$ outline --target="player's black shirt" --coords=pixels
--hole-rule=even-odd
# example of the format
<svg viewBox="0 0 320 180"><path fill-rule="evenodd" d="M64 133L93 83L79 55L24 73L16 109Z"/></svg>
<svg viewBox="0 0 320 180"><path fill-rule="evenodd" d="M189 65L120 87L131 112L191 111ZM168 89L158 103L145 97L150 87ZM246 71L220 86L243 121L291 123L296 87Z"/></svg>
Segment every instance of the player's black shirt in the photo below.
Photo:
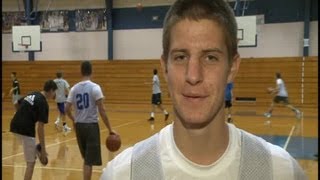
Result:
<svg viewBox="0 0 320 180"><path fill-rule="evenodd" d="M17 88L13 90L13 94L16 95L20 95L20 88L19 83L17 79L16 79L12 81L12 86L13 88L17 87Z"/></svg>
<svg viewBox="0 0 320 180"><path fill-rule="evenodd" d="M12 120L11 119L10 130L11 132L27 136L34 137L35 137L35 125L37 121L40 121L44 123L48 123L49 107L46 99L44 95L43 95L39 92L33 92L22 98L17 102L20 104L19 107Z"/></svg>

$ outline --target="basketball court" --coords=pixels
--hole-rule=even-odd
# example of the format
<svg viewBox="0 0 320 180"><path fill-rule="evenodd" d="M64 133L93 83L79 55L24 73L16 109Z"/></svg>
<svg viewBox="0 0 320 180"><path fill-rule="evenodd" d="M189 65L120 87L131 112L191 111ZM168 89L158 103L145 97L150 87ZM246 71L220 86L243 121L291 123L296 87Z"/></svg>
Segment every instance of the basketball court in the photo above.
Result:
<svg viewBox="0 0 320 180"><path fill-rule="evenodd" d="M279 114L275 113L270 124L265 123L266 119L261 115L264 109L257 109L253 111L248 111L246 107L234 107L234 124L237 126L262 137L268 141L285 148L291 155L297 159L302 167L306 172L310 179L317 179L318 175L318 161L313 155L317 153L318 147L317 143L318 137L318 123L317 112L309 112L304 115L301 123L296 124L296 120L289 110L283 110L289 112L284 114ZM99 179L103 169L108 161L112 160L114 156L126 148L131 146L137 142L148 137L157 132L166 125L164 121L161 112L156 112L155 119L154 130L147 120L149 113L149 105L110 104L106 104L107 113L115 130L121 135L122 145L119 151L111 153L106 149L105 142L107 135L107 130L104 125L100 122L101 136L101 145L103 166L93 167L93 173L92 180ZM65 136L62 132L58 132L55 128L54 121L58 115L56 107L54 103L50 103L50 115L49 122L45 127L45 136L49 162L47 166L42 166L38 160L35 167L33 178L34 180L49 179L70 180L82 178L82 159L78 148L74 130ZM2 115L2 178L7 179L18 180L23 178L26 165L24 159L22 147L16 140L12 133L8 132L10 120L14 112L12 104L8 101L3 104ZM168 120L172 121L173 115Z"/></svg>

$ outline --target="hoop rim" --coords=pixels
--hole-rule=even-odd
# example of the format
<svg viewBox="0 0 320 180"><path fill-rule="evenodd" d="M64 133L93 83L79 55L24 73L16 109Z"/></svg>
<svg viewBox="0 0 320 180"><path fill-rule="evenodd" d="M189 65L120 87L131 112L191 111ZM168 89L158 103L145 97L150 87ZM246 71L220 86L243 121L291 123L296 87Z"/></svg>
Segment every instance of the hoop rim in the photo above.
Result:
<svg viewBox="0 0 320 180"><path fill-rule="evenodd" d="M28 44L19 44L17 45L24 46L27 50L30 45Z"/></svg>

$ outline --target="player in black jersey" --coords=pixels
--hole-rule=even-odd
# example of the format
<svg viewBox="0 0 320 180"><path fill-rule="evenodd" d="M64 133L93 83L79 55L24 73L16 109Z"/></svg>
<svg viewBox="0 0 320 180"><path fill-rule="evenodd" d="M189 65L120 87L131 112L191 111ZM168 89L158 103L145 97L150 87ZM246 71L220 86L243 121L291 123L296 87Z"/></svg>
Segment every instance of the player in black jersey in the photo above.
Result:
<svg viewBox="0 0 320 180"><path fill-rule="evenodd" d="M14 133L22 142L25 160L26 160L27 166L24 179L27 180L32 179L33 171L35 165L36 155L36 144L35 135L36 123L37 125L37 131L39 139L40 144L42 148L39 157L41 162L44 162L47 156L45 145L44 130L44 124L48 123L49 109L47 99L54 99L55 95L55 91L57 87L56 83L52 80L49 80L44 83L43 91L36 91L28 94L24 97L19 99L16 103L17 111L11 121L10 128L10 132Z"/></svg>

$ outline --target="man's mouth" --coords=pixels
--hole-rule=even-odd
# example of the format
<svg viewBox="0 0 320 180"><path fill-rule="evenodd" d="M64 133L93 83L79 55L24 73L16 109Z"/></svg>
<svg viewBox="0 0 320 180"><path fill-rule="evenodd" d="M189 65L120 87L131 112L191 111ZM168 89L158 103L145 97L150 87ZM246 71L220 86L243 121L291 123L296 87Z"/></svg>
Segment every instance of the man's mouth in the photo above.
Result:
<svg viewBox="0 0 320 180"><path fill-rule="evenodd" d="M203 101L203 100L209 96L201 94L189 93L184 93L186 94L182 94L184 98L188 101L195 102Z"/></svg>

